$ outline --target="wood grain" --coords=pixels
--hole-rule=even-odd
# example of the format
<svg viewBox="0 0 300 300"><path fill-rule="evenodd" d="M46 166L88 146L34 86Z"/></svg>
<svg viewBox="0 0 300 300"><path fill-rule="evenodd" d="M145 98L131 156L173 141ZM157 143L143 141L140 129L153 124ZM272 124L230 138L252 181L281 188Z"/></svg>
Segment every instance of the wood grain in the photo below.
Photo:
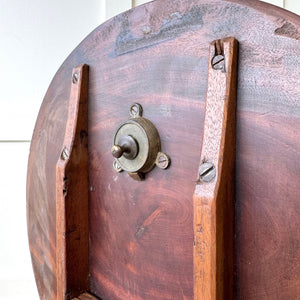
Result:
<svg viewBox="0 0 300 300"><path fill-rule="evenodd" d="M238 43L234 38L227 38L210 43L207 93L200 165L207 162L213 163L217 176L209 182L199 180L194 195L194 299L233 299L233 295L234 221L234 181L236 120L235 116L236 100L236 94ZM218 55L224 57L224 69L215 69L212 64L213 58Z"/></svg>
<svg viewBox="0 0 300 300"><path fill-rule="evenodd" d="M44 99L34 131L28 167L27 196L28 231L33 267L41 299L57 299L56 240L56 164L63 148L69 104L70 80L74 66L84 63L90 65L88 130L89 138L89 230L90 234L89 255L90 293L103 299L193 299L193 194L195 189L202 140L207 82L208 48L211 41L233 35L240 42L237 93L236 195L235 288L237 299L296 299L300 294L299 229L300 225L299 178L299 117L300 71L297 67L300 55L298 34L300 26L299 16L259 1L191 1L157 0L122 14L103 24L89 35L66 60L55 76ZM150 119L159 131L164 151L170 155L173 164L167 171L153 170L144 182L135 182L125 174L117 174L113 171L110 150L114 132L119 124L128 118L128 108L134 101L142 104L146 118Z"/></svg>
<svg viewBox="0 0 300 300"><path fill-rule="evenodd" d="M87 145L88 123L88 65L82 65L73 69L66 128L61 154L56 165L56 256L57 300L66 300L77 296L89 288L88 281L88 244L89 240L88 219L88 152Z"/></svg>

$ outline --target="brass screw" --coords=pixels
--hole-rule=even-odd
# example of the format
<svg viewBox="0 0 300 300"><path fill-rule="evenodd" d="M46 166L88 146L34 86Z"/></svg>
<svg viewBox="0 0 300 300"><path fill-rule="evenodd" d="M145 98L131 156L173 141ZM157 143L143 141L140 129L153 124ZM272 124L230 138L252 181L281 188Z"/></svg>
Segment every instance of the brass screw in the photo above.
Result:
<svg viewBox="0 0 300 300"><path fill-rule="evenodd" d="M142 115L143 110L141 105L137 103L134 103L130 108L130 116L133 118L137 117L141 117Z"/></svg>
<svg viewBox="0 0 300 300"><path fill-rule="evenodd" d="M209 162L205 162L203 163L202 163L199 169L199 173L200 181L204 182L208 182L212 181L215 177L216 175L216 169L213 163Z"/></svg>
<svg viewBox="0 0 300 300"><path fill-rule="evenodd" d="M136 115L138 112L138 108L134 105L132 106L130 111L132 115Z"/></svg>
<svg viewBox="0 0 300 300"><path fill-rule="evenodd" d="M78 81L78 73L74 73L72 79L72 81L75 85Z"/></svg>
<svg viewBox="0 0 300 300"><path fill-rule="evenodd" d="M168 167L170 163L170 159L168 155L162 152L159 152L157 156L156 163L156 164L159 168L164 169L168 168Z"/></svg>
<svg viewBox="0 0 300 300"><path fill-rule="evenodd" d="M113 167L116 172L118 172L118 173L123 171L122 167L121 166L117 160L115 159L113 162Z"/></svg>

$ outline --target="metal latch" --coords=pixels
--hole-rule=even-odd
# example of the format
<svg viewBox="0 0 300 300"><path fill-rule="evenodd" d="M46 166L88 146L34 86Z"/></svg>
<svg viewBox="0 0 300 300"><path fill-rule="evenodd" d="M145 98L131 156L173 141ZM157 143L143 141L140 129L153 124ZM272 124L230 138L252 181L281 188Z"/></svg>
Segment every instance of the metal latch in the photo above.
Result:
<svg viewBox="0 0 300 300"><path fill-rule="evenodd" d="M169 156L161 151L161 143L159 134L152 122L142 116L143 110L141 104L135 103L130 108L130 119L120 124L114 135L111 151L114 158L113 166L116 171L120 172L124 170L128 172L131 177L136 180L140 180L144 179L144 174L152 170L155 165L162 169L166 169L170 164L170 160Z"/></svg>

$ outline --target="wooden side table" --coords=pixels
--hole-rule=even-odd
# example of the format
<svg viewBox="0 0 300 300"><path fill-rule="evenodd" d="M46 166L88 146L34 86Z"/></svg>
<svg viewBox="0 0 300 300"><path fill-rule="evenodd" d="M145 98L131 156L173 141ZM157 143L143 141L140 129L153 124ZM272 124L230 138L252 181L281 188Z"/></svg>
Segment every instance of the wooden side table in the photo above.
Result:
<svg viewBox="0 0 300 300"><path fill-rule="evenodd" d="M300 17L274 6L257 1L157 0L123 13L104 23L91 33L69 56L58 71L50 85L40 110L32 140L28 168L27 191L28 234L34 272L41 299L101 299L105 300L170 299L299 299L300 291L300 192L300 167L299 160L300 138L299 122L300 114Z"/></svg>

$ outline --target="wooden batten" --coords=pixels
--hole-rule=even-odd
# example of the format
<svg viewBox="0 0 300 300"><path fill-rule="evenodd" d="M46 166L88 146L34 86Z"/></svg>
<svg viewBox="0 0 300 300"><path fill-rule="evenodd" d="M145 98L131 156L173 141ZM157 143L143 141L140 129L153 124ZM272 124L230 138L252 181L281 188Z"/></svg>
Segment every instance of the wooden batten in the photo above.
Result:
<svg viewBox="0 0 300 300"><path fill-rule="evenodd" d="M88 137L88 65L81 65L73 69L69 102L67 121L62 151L56 166L56 257L57 299L60 300L71 299L78 296L83 292L88 290L88 250L89 238L88 215Z"/></svg>
<svg viewBox="0 0 300 300"><path fill-rule="evenodd" d="M204 163L209 165L199 176L194 195L194 300L233 299L233 270L234 248L234 180L235 150L235 129L236 89L238 42L233 38L226 38L221 40L214 41L210 45L206 106L200 165L200 170Z"/></svg>

